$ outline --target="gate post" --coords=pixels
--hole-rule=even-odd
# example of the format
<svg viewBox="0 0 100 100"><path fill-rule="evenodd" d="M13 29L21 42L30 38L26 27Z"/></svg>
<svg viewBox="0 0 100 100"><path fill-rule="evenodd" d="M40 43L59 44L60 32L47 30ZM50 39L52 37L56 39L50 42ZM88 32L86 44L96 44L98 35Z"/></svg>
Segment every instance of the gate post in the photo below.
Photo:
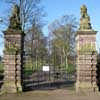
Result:
<svg viewBox="0 0 100 100"><path fill-rule="evenodd" d="M96 55L97 57L96 52L96 44L95 46L96 38L96 34L97 32L92 29L90 21L90 18L87 13L87 9L85 5L84 4L81 8L81 12L80 27L78 31L77 30L77 35L76 39L77 43L77 74L76 89L77 92L82 91L97 91L98 89L96 82L96 61L97 63L96 57L97 59Z"/></svg>
<svg viewBox="0 0 100 100"><path fill-rule="evenodd" d="M20 22L18 18L19 18L19 9L17 5L15 5L13 11L12 15L10 19L10 23L8 28L5 32L4 30L4 43L5 41L4 46L5 46L4 51L4 56L3 60L4 64L4 83L2 89L3 92L12 93L21 92L22 90L22 82L21 78L22 74L21 71L22 73L23 59L23 47L24 43L23 45L24 41L23 43L24 38L24 34L21 30L21 27ZM17 12L14 12L15 11Z"/></svg>

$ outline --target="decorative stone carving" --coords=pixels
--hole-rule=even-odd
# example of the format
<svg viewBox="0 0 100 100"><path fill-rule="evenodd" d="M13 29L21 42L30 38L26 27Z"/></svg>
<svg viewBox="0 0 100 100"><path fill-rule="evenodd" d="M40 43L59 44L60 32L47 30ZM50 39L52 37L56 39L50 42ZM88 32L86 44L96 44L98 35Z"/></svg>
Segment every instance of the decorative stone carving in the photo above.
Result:
<svg viewBox="0 0 100 100"><path fill-rule="evenodd" d="M85 30L92 29L90 21L90 17L87 12L87 9L85 5L82 5L81 8L81 13L80 26L79 30Z"/></svg>
<svg viewBox="0 0 100 100"><path fill-rule="evenodd" d="M84 4L81 8L81 12L80 27L78 31L77 30L77 35L76 39L77 43L77 74L76 89L77 92L83 91L88 93L89 91L92 92L96 92L98 91L97 82L96 84L97 80L96 77L97 75L96 70L97 72L96 62L97 64L96 55L97 57L96 50L96 43L95 45L96 39L96 34L97 32L93 30L92 29L90 22L90 18L87 13L87 9L85 5Z"/></svg>
<svg viewBox="0 0 100 100"><path fill-rule="evenodd" d="M4 52L3 63L4 61L4 83L2 89L5 92L11 93L22 92L22 77L21 73L22 74L23 58L23 51L24 35L22 31L21 32L20 17L19 18L20 11L19 13L19 8L16 4L13 9L12 15L10 19L10 23L8 29L5 31L4 32L5 45Z"/></svg>
<svg viewBox="0 0 100 100"><path fill-rule="evenodd" d="M20 9L18 5L14 5L12 13L12 16L10 18L10 23L8 29L10 29L21 30L20 17Z"/></svg>

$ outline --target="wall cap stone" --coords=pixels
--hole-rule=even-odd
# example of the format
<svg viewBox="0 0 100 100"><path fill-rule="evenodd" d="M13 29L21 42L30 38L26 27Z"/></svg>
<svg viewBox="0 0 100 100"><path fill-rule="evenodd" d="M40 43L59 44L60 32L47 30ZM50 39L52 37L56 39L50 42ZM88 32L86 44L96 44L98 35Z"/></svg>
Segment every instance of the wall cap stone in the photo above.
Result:
<svg viewBox="0 0 100 100"><path fill-rule="evenodd" d="M3 31L4 35L25 35L23 31L19 30L15 31L17 30L7 29L9 30Z"/></svg>
<svg viewBox="0 0 100 100"><path fill-rule="evenodd" d="M97 33L97 31L91 30L79 30L76 32L78 36L78 34L87 35L92 35L93 33L93 35Z"/></svg>

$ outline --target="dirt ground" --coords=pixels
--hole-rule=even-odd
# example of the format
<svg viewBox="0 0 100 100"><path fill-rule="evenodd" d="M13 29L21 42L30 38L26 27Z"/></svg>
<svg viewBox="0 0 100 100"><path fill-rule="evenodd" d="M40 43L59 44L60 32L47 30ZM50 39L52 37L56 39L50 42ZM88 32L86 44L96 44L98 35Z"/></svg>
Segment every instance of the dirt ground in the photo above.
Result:
<svg viewBox="0 0 100 100"><path fill-rule="evenodd" d="M75 91L60 89L56 89L58 90L53 90L43 91L39 90L37 91L25 92L21 94L5 94L1 96L0 95L0 100L100 100L100 96L96 94L92 93L87 96L85 93L80 94L76 94Z"/></svg>

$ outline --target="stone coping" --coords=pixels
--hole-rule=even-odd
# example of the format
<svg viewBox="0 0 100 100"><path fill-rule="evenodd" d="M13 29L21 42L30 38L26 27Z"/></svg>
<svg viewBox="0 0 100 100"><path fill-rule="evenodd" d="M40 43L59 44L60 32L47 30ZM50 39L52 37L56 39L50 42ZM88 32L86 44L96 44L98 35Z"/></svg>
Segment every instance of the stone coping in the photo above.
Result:
<svg viewBox="0 0 100 100"><path fill-rule="evenodd" d="M77 35L80 34L84 35L82 34L87 35L96 34L97 32L98 31L90 30L79 30L75 33L77 33Z"/></svg>
<svg viewBox="0 0 100 100"><path fill-rule="evenodd" d="M78 50L77 53L79 55L96 55L98 53L95 51L82 51Z"/></svg>
<svg viewBox="0 0 100 100"><path fill-rule="evenodd" d="M19 30L16 30L8 29L5 31L3 31L4 35L17 35L18 34L25 35L23 31Z"/></svg>

